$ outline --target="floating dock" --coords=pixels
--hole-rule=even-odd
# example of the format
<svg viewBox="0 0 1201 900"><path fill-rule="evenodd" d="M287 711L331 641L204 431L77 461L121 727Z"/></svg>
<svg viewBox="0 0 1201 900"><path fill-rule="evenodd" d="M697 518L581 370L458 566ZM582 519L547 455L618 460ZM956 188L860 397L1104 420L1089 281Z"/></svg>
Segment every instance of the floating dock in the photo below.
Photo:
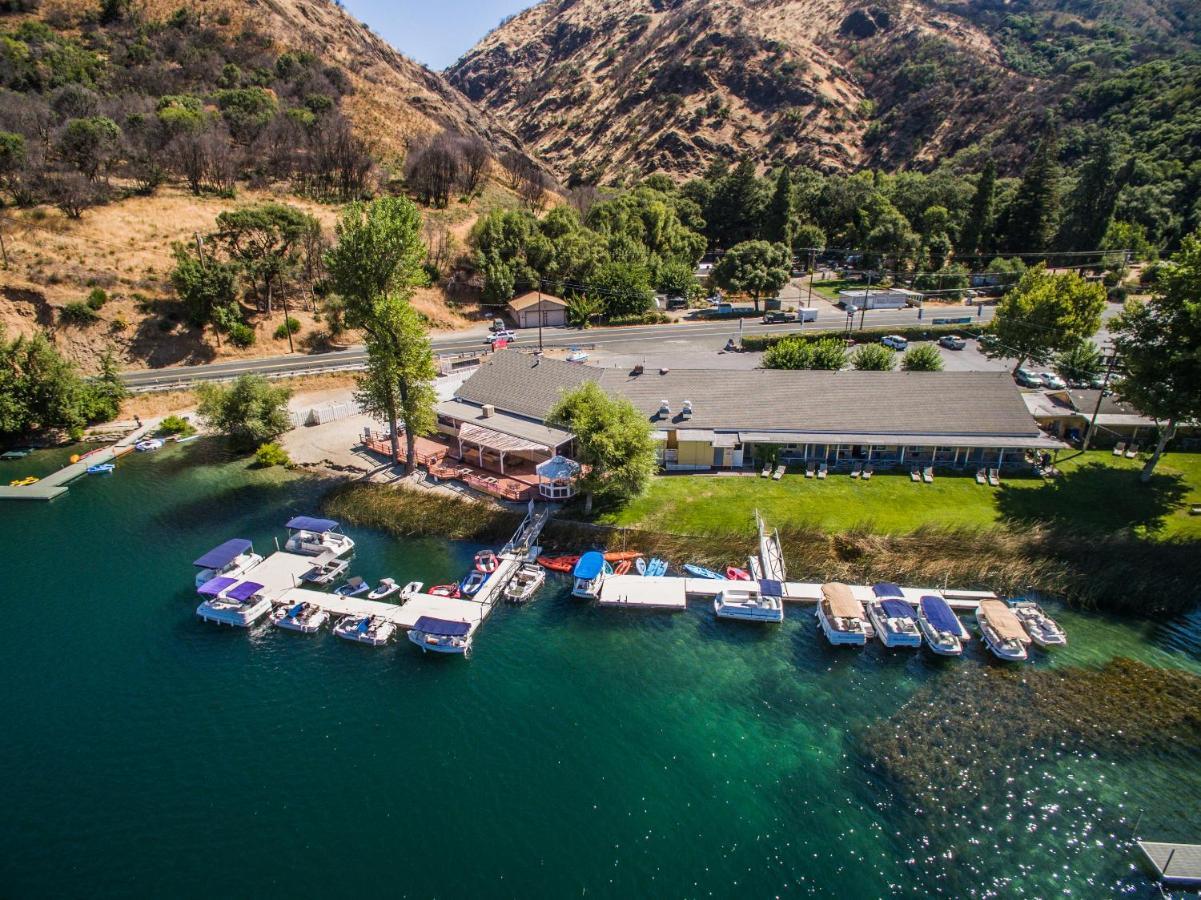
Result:
<svg viewBox="0 0 1201 900"><path fill-rule="evenodd" d="M1196 844L1138 841L1137 844L1155 870L1160 881L1165 885L1178 886L1192 886L1201 885L1201 844Z"/></svg>
<svg viewBox="0 0 1201 900"><path fill-rule="evenodd" d="M647 577L636 575L611 575L604 578L598 598L599 605L636 609L661 610L685 610L687 605L686 579L670 577Z"/></svg>
<svg viewBox="0 0 1201 900"><path fill-rule="evenodd" d="M110 446L93 451L77 462L69 464L29 486L0 486L0 500L33 500L48 501L56 498L67 492L69 483L86 474L88 467L111 462L133 450L133 445L144 437L153 426L145 425Z"/></svg>

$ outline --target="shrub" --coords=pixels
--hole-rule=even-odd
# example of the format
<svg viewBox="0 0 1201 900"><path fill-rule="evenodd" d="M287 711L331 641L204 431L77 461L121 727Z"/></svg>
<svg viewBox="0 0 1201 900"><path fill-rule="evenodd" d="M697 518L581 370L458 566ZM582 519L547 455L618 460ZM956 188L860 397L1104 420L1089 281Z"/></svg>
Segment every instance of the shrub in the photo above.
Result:
<svg viewBox="0 0 1201 900"><path fill-rule="evenodd" d="M661 324L671 321L667 315L658 311L649 311L645 313L613 316L606 321L610 326Z"/></svg>
<svg viewBox="0 0 1201 900"><path fill-rule="evenodd" d="M187 419L176 415L171 415L164 418L159 425L159 432L163 434L167 434L188 436L195 433L196 429Z"/></svg>
<svg viewBox="0 0 1201 900"><path fill-rule="evenodd" d="M109 325L112 332L122 332L128 329L129 325L128 321L123 316L116 316Z"/></svg>
<svg viewBox="0 0 1201 900"><path fill-rule="evenodd" d="M255 452L255 459L258 466L266 468L278 465L287 466L291 465L290 457L286 450L277 443L271 442L260 445Z"/></svg>
<svg viewBox="0 0 1201 900"><path fill-rule="evenodd" d="M812 342L791 338L786 340L782 340L774 344L767 349L763 358L763 364L765 368L791 370L811 369L813 365L814 354Z"/></svg>
<svg viewBox="0 0 1201 900"><path fill-rule="evenodd" d="M896 352L890 348L880 344L866 344L857 348L851 357L851 364L855 369L863 371L892 371L896 364Z"/></svg>
<svg viewBox="0 0 1201 900"><path fill-rule="evenodd" d="M813 368L821 370L839 370L846 366L847 358L847 350L843 338L827 337L813 343Z"/></svg>
<svg viewBox="0 0 1201 900"><path fill-rule="evenodd" d="M300 330L301 324L296 318L288 317L274 330L274 338L278 340L287 338L289 334L295 334Z"/></svg>
<svg viewBox="0 0 1201 900"><path fill-rule="evenodd" d="M86 299L86 305L93 310L100 310L105 304L109 298L105 290L100 287L94 287Z"/></svg>
<svg viewBox="0 0 1201 900"><path fill-rule="evenodd" d="M943 367L943 359L937 348L930 344L921 344L907 351L902 359L902 368L907 371L941 371Z"/></svg>
<svg viewBox="0 0 1201 900"><path fill-rule="evenodd" d="M71 324L83 326L91 324L98 320L98 316L94 309L84 302L74 302L63 307L60 312L60 317L63 322Z"/></svg>
<svg viewBox="0 0 1201 900"><path fill-rule="evenodd" d="M255 330L246 324L241 322L235 322L230 325L228 329L228 335L229 341L239 348L245 348L255 344Z"/></svg>
<svg viewBox="0 0 1201 900"><path fill-rule="evenodd" d="M287 406L291 393L290 389L272 383L261 375L242 375L229 386L206 383L199 385L195 391L199 400L198 412L201 419L212 428L228 435L235 446L249 450L272 441L291 427Z"/></svg>

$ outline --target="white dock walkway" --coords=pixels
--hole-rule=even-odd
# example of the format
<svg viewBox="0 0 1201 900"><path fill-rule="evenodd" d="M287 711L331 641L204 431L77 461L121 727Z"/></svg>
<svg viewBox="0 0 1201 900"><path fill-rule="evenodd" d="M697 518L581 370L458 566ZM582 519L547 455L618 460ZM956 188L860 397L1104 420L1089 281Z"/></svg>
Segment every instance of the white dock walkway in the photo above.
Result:
<svg viewBox="0 0 1201 900"><path fill-rule="evenodd" d="M635 609L682 610L687 606L686 586L687 578L657 577L651 578L635 575L611 575L604 579L598 599L599 605Z"/></svg>
<svg viewBox="0 0 1201 900"><path fill-rule="evenodd" d="M1160 880L1166 885L1183 886L1192 886L1201 885L1201 844L1195 844L1137 841L1138 845L1156 871Z"/></svg>

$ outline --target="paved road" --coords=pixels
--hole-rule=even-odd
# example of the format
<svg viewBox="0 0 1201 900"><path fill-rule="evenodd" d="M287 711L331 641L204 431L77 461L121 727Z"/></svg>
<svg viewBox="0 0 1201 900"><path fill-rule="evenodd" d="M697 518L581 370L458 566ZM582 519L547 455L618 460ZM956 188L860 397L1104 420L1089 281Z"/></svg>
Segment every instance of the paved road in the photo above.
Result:
<svg viewBox="0 0 1201 900"><path fill-rule="evenodd" d="M655 343L670 343L675 350L718 351L729 338L739 335L738 321L698 321L664 325L600 328L583 331L570 328L543 328L542 343L544 347L567 347L578 344L593 345L603 351L652 355ZM363 367L367 355L361 345L343 350L311 355L293 354L255 359L122 372L122 380L134 391L187 385L195 382L231 379L242 374L307 374ZM483 349L486 330L482 327L470 331L433 336L432 343L436 354L447 355ZM864 320L865 328L919 325L917 309L867 311ZM757 319L743 320L743 335L797 332L798 324L764 325ZM815 324L806 324L804 328L834 329L845 325L845 318L840 311L829 312L823 308ZM523 329L513 346L525 349L538 348L537 329ZM928 323L936 316L976 314L967 307L944 312L927 309L921 322ZM973 323L984 324L991 319L994 308L985 306ZM854 327L859 328L860 319L857 315Z"/></svg>

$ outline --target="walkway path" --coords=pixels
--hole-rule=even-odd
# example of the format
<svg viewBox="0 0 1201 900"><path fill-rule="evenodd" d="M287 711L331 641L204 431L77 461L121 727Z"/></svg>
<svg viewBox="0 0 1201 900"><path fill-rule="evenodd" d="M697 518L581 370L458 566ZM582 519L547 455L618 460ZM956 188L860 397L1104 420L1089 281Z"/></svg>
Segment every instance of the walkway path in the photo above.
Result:
<svg viewBox="0 0 1201 900"><path fill-rule="evenodd" d="M19 487L9 486L0 487L0 500L51 500L65 493L70 482L84 475L90 466L111 462L133 450L133 445L157 427L157 421L146 424L110 446L97 449L75 463L71 463L33 484Z"/></svg>

